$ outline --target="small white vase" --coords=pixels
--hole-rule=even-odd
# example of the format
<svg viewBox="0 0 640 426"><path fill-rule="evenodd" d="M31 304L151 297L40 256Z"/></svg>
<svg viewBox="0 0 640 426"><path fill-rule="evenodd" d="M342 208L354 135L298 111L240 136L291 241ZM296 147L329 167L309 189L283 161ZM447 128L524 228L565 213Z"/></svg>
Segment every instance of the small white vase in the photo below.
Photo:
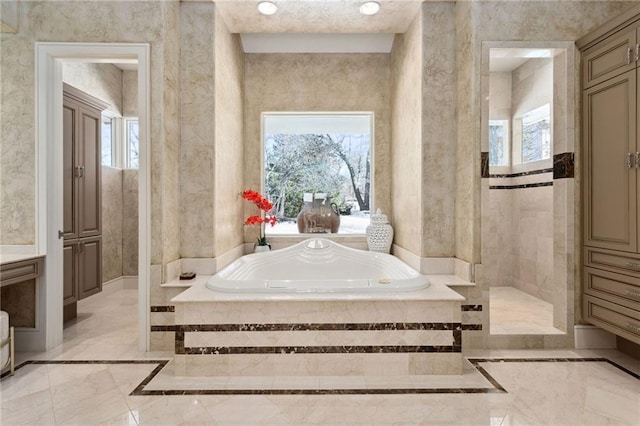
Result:
<svg viewBox="0 0 640 426"><path fill-rule="evenodd" d="M371 223L366 229L367 244L370 251L385 253L389 253L393 239L393 234L394 232L392 227L388 221L387 215L383 214L380 209L377 209L376 214L371 215Z"/></svg>
<svg viewBox="0 0 640 426"><path fill-rule="evenodd" d="M271 248L270 249L270 245L257 245L257 243L254 247L254 253L269 252Z"/></svg>

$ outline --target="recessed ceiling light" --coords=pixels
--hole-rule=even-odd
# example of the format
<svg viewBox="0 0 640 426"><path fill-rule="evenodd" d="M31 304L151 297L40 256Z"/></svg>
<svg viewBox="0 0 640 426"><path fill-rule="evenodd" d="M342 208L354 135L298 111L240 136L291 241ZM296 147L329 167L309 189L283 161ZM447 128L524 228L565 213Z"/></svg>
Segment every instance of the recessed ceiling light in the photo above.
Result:
<svg viewBox="0 0 640 426"><path fill-rule="evenodd" d="M360 13L367 16L374 15L378 13L380 9L380 5L378 2L374 1L367 1L360 6Z"/></svg>
<svg viewBox="0 0 640 426"><path fill-rule="evenodd" d="M260 13L264 15L272 15L276 13L278 8L276 4L272 2L268 1L262 1L258 3L257 8L259 12Z"/></svg>

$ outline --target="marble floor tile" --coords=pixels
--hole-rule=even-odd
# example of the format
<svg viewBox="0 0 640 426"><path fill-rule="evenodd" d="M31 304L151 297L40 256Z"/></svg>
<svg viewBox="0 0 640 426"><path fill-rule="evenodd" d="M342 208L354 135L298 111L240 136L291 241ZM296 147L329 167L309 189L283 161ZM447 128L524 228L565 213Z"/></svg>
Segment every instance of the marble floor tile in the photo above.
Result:
<svg viewBox="0 0 640 426"><path fill-rule="evenodd" d="M553 305L517 289L512 287L491 287L490 292L490 334L563 334L562 331L553 327Z"/></svg>
<svg viewBox="0 0 640 426"><path fill-rule="evenodd" d="M81 307L88 319L73 325L62 346L46 353L20 353L20 360L30 362L19 367L14 377L6 376L0 382L0 425L7 426L28 424L47 425L251 425L542 425L566 426L614 424L640 426L640 361L614 350L575 350L569 349L541 350L472 350L464 354L469 361L460 376L342 376L308 377L301 376L217 377L186 376L171 361L172 353L138 353L135 335L135 305L128 298L136 294L126 290L106 296ZM436 393L390 393L398 389L437 389ZM303 390L300 394L269 394L274 389ZM108 307L119 308L125 300L122 318L115 318ZM93 317L115 322L109 329ZM350 389L365 390L362 394L344 394ZM336 391L323 394L312 394L318 390ZM248 389L259 394L237 394ZM219 394L208 394L206 390L221 390ZM150 392L138 395L139 388ZM463 393L474 389L482 393ZM127 308L133 315L123 314Z"/></svg>

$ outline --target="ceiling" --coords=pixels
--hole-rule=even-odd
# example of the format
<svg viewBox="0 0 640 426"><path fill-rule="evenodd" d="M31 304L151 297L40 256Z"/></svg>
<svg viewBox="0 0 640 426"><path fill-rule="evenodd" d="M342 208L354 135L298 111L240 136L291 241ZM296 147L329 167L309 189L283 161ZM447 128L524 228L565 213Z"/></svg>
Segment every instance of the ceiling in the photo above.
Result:
<svg viewBox="0 0 640 426"><path fill-rule="evenodd" d="M490 72L511 72L529 60L537 58L550 58L555 54L554 49L530 48L490 48Z"/></svg>
<svg viewBox="0 0 640 426"><path fill-rule="evenodd" d="M277 13L271 16L260 15L257 11L258 0L214 0L227 26L232 33L404 33L415 17L423 0L377 0L381 7L380 12L373 16L364 16L359 13L359 7L365 0L270 0L279 6Z"/></svg>

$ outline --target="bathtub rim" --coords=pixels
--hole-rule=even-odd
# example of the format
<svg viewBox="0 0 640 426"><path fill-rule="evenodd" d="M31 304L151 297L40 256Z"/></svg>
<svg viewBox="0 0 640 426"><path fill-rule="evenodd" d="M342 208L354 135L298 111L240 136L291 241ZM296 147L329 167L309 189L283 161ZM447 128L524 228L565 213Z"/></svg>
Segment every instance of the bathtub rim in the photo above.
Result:
<svg viewBox="0 0 640 426"><path fill-rule="evenodd" d="M430 279L408 265L400 259L390 254L356 249L323 237L311 237L284 249L268 252L248 254L237 259L208 279L206 285L210 290L228 293L277 293L310 293L391 292L410 292L425 289L430 286ZM268 277L268 272L265 278L255 277L251 269L262 268L270 263L292 262L311 266L327 257L325 252L329 252L329 260L344 257L359 265L364 264L366 270L360 273L369 274L371 269L379 273L366 276L348 274L344 277L322 278L315 276L294 277L302 271L298 269L292 269L292 277ZM378 265L383 265L383 269L378 269ZM248 268L248 273L240 269Z"/></svg>

